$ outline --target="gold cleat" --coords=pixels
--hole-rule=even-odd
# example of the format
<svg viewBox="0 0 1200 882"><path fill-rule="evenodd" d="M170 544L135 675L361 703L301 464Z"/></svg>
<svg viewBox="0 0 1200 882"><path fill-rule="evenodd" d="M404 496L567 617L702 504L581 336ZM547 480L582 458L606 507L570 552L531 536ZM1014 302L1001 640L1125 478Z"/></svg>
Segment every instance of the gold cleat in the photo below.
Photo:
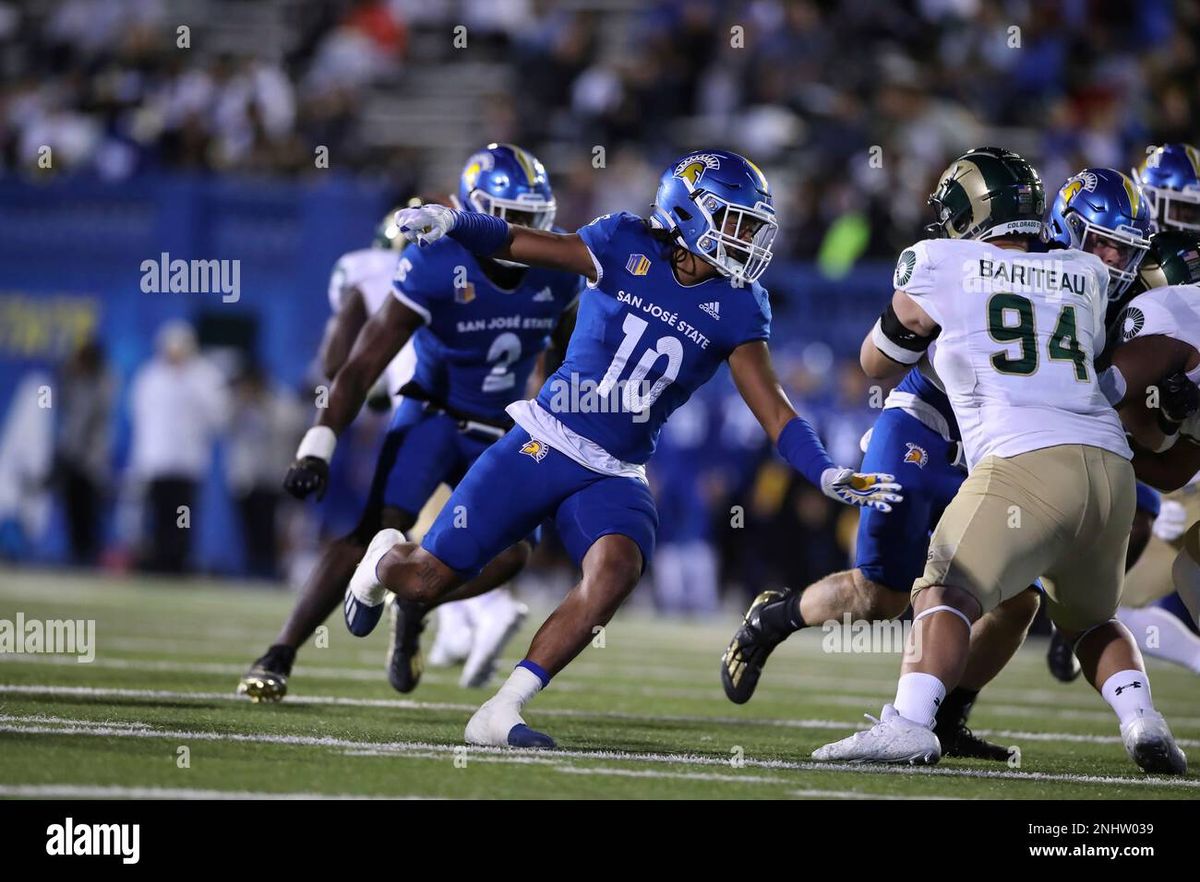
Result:
<svg viewBox="0 0 1200 882"><path fill-rule="evenodd" d="M295 655L295 649L284 645L273 646L261 657L256 660L240 681L236 691L236 695L248 697L254 703L277 702L283 699L287 692L287 685Z"/></svg>
<svg viewBox="0 0 1200 882"><path fill-rule="evenodd" d="M237 688L237 694L248 697L252 702L278 702L287 694L287 677L281 673L272 672L255 665L240 681Z"/></svg>

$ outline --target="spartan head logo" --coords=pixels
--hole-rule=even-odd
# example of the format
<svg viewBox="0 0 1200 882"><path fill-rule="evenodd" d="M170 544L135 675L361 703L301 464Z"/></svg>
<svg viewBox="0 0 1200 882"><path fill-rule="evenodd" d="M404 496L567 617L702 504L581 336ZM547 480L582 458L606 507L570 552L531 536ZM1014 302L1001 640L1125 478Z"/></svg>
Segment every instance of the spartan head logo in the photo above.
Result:
<svg viewBox="0 0 1200 882"><path fill-rule="evenodd" d="M684 180L694 188L708 169L716 169L720 167L720 158L712 154L693 154L680 161L675 168L674 175Z"/></svg>
<svg viewBox="0 0 1200 882"><path fill-rule="evenodd" d="M924 468L928 462L928 452L922 447L910 442L906 442L906 452L902 462L915 464L920 468Z"/></svg>
<svg viewBox="0 0 1200 882"><path fill-rule="evenodd" d="M1062 189L1061 194L1065 202L1069 202L1082 190L1093 193L1098 184L1098 179L1096 175L1089 171L1084 171L1069 179Z"/></svg>
<svg viewBox="0 0 1200 882"><path fill-rule="evenodd" d="M542 461L550 450L543 441L532 438L521 447L520 452L529 456L538 462Z"/></svg>

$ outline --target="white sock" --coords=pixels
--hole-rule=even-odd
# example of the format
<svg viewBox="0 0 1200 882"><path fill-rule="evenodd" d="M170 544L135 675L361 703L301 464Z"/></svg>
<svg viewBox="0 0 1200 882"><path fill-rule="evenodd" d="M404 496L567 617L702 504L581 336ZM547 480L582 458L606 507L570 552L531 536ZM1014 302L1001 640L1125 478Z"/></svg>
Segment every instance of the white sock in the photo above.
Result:
<svg viewBox="0 0 1200 882"><path fill-rule="evenodd" d="M946 687L939 678L927 673L913 672L901 676L898 683L894 706L900 716L929 728L933 727L937 710L946 694Z"/></svg>
<svg viewBox="0 0 1200 882"><path fill-rule="evenodd" d="M515 704L518 711L543 688L542 680L526 667L516 667L494 697Z"/></svg>
<svg viewBox="0 0 1200 882"><path fill-rule="evenodd" d="M1117 618L1129 629L1143 653L1184 666L1196 673L1200 673L1200 637L1192 633L1175 615L1164 609L1152 606L1138 609L1118 607Z"/></svg>
<svg viewBox="0 0 1200 882"><path fill-rule="evenodd" d="M1144 671L1124 670L1110 676L1103 684L1100 691L1102 696L1112 707L1122 725L1137 717L1145 710L1154 710L1148 678Z"/></svg>

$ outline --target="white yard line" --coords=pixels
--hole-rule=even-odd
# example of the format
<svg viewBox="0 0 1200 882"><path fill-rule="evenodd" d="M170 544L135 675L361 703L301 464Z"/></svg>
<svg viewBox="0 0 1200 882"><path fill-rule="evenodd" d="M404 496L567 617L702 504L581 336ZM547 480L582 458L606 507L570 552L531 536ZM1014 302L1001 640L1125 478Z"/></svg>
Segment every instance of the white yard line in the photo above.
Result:
<svg viewBox="0 0 1200 882"><path fill-rule="evenodd" d="M1111 712L1104 710L1095 696L1087 703L1096 709L1066 707L1069 700L1051 690L994 690L983 692L984 700L978 705L982 711L1001 716L1028 718L1031 712L1046 712L1062 718L1099 722L1111 721ZM721 693L714 677L712 688L667 688L603 682L555 681L553 688L556 692L594 694L707 700L720 699ZM165 660L97 658L86 667L125 670L227 675L237 677L245 672L245 666L229 663L203 662L182 662ZM381 682L384 676L382 665L377 669L349 667L298 667L296 677L359 682ZM809 687L803 690L803 695L814 702L873 710L869 697L861 697ZM0 663L42 664L75 668L80 665L74 656L2 654ZM1171 702L1160 706L1174 725L1181 727L1200 727L1200 717L1177 714ZM425 681L437 685L453 685L458 682L455 674L425 674ZM987 699L997 699L1006 694L1017 696L1027 704L992 704ZM890 695L890 686L880 682L873 691L876 697ZM490 694L481 689L480 696Z"/></svg>
<svg viewBox="0 0 1200 882"><path fill-rule="evenodd" d="M333 737L155 729L63 724L25 724L20 715L0 715L0 733L129 738L152 738L177 741L207 741L313 747L390 753L397 758L425 759L432 755L441 756L443 762L464 755L462 746L417 742L367 742ZM821 772L851 772L861 774L903 774L913 776L951 777L1160 788L1200 789L1200 779L1186 778L1104 776L937 767L917 769L904 767L745 759L742 764L747 768ZM602 751L557 750L533 755L549 757L635 763L729 767L729 759L701 755ZM511 749L470 746L464 756L525 756L530 753Z"/></svg>
<svg viewBox="0 0 1200 882"><path fill-rule="evenodd" d="M860 723L826 719L771 719L692 715L649 715L610 711L571 709L539 708L535 714L547 717L593 719L611 719L645 723L670 722L738 726L752 725L807 730L847 731L865 727ZM232 693L226 693L23 684L0 685L0 694L111 698L138 698L152 700L222 701L250 705L247 700ZM478 706L464 703L426 702L405 699L366 699L335 696L290 696L285 703L309 706L341 706L473 713ZM1110 744L1122 744L1120 736L1070 733L978 729L978 734L999 738L1032 741ZM1179 738L1177 743L1184 748L1200 747L1200 739ZM74 720L93 725L96 720ZM122 725L118 720L111 725Z"/></svg>

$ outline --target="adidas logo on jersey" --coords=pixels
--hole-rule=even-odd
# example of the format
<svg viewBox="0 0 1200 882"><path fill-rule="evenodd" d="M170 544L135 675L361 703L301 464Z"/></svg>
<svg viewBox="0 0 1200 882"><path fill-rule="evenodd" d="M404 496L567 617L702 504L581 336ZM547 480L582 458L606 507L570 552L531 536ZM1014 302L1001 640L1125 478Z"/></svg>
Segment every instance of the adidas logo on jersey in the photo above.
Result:
<svg viewBox="0 0 1200 882"><path fill-rule="evenodd" d="M700 304L700 309L707 313L715 319L720 320L719 310L720 312L720 304L716 301L705 303Z"/></svg>
<svg viewBox="0 0 1200 882"><path fill-rule="evenodd" d="M538 291L532 298L533 302L552 302L554 298L551 289L547 286Z"/></svg>

